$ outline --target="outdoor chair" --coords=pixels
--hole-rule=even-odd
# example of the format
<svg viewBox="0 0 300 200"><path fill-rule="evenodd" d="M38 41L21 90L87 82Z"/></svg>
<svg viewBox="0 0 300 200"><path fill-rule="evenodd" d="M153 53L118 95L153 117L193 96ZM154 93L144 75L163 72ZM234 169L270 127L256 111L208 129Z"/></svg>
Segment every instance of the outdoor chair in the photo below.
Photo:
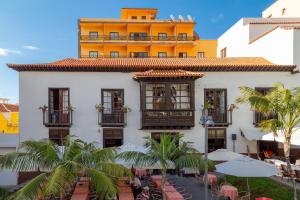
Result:
<svg viewBox="0 0 300 200"><path fill-rule="evenodd" d="M241 191L243 192L239 192L238 195L238 200L250 200L250 193L247 191Z"/></svg>
<svg viewBox="0 0 300 200"><path fill-rule="evenodd" d="M287 166L283 164L281 164L282 172L282 179L285 177L287 177L289 182L290 178L291 180L293 176L293 174L289 172Z"/></svg>

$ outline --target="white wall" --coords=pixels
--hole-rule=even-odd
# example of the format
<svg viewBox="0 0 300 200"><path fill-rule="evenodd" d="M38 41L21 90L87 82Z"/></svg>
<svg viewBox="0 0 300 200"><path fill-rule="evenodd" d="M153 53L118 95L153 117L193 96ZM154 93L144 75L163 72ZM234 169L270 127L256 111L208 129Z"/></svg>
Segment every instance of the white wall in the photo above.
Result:
<svg viewBox="0 0 300 200"><path fill-rule="evenodd" d="M276 2L271 5L262 12L262 16L265 18L269 17L271 15L272 18L277 17L300 17L300 13L299 11L300 5L300 1L298 0L277 0ZM286 14L282 15L282 9L284 9L285 7L285 13Z"/></svg>
<svg viewBox="0 0 300 200"><path fill-rule="evenodd" d="M131 73L105 72L101 73L95 72L20 72L20 129L21 141L32 139L40 139L48 137L48 128L44 127L42 123L42 112L37 108L41 105L48 104L48 87L65 87L70 88L70 99L71 105L75 107L73 114L73 124L69 132L89 142L97 141L102 147L102 129L97 123L97 113L94 106L100 102L101 88L120 88L124 89L125 94L125 105L129 106L132 110L128 115L128 123L124 130L124 143L133 143L138 145L142 145L144 141L142 137L149 136L151 132L159 131L161 130L140 130L140 92L139 83L133 80ZM187 130L178 131L184 134L184 140L194 142L195 147L202 152L204 151L204 129L199 125L200 117L200 110L204 100L204 88L227 88L227 101L228 105L235 103L235 100L240 94L238 87L244 85L254 87L268 87L279 81L286 83L290 87L294 87L299 85L299 74L293 75L287 72L207 72L205 77L197 80L195 84L195 127ZM237 133L238 137L236 150L245 154L247 144L250 146L251 152L256 152L256 147L255 142L250 142L243 138L239 133L240 128L245 131L259 131L252 125L253 115L248 106L242 105L238 105L239 109L235 110L233 114L233 124L227 128L227 148L232 149L231 133ZM177 132L178 130L172 130Z"/></svg>
<svg viewBox="0 0 300 200"><path fill-rule="evenodd" d="M270 25L266 24L248 24L252 20L248 18L243 18L236 23L221 36L219 37L218 42L218 56L220 56L220 52L225 46L227 49L227 57L263 57L272 62L276 64L297 65L299 70L300 64L300 33L300 29L288 29L280 27L273 30L271 30L279 24ZM252 41L257 38L257 40Z"/></svg>

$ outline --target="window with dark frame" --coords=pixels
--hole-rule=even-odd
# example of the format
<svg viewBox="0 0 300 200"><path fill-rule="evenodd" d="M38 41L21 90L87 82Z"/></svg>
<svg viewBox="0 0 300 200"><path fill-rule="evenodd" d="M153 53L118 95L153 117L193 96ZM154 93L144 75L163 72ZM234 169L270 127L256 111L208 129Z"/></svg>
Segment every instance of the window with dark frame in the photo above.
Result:
<svg viewBox="0 0 300 200"><path fill-rule="evenodd" d="M148 36L147 38L147 32L130 32L130 40L147 40Z"/></svg>
<svg viewBox="0 0 300 200"><path fill-rule="evenodd" d="M56 144L60 146L63 146L64 144L65 139L68 135L69 137L69 129L49 129L49 139Z"/></svg>
<svg viewBox="0 0 300 200"><path fill-rule="evenodd" d="M187 52L179 52L178 57L181 58L187 58Z"/></svg>
<svg viewBox="0 0 300 200"><path fill-rule="evenodd" d="M166 58L167 56L167 52L158 52L158 58Z"/></svg>
<svg viewBox="0 0 300 200"><path fill-rule="evenodd" d="M151 110L151 109L156 110L161 110L166 109L166 88L165 84L147 84L146 87L146 109Z"/></svg>
<svg viewBox="0 0 300 200"><path fill-rule="evenodd" d="M119 58L119 52L117 51L111 51L110 54L110 58Z"/></svg>
<svg viewBox="0 0 300 200"><path fill-rule="evenodd" d="M220 54L221 58L223 58L227 57L227 48L226 47L222 49L220 53L221 55Z"/></svg>
<svg viewBox="0 0 300 200"><path fill-rule="evenodd" d="M218 149L222 149L226 148L226 129L224 128L208 128L208 152L210 152L214 151Z"/></svg>
<svg viewBox="0 0 300 200"><path fill-rule="evenodd" d="M142 21L143 20L146 20L146 16L141 16Z"/></svg>
<svg viewBox="0 0 300 200"><path fill-rule="evenodd" d="M89 51L89 58L98 58L98 51Z"/></svg>
<svg viewBox="0 0 300 200"><path fill-rule="evenodd" d="M260 122L264 120L275 119L278 117L275 113L271 113L270 115L266 115L260 112L256 111L254 111L254 125L258 126ZM267 95L272 89L272 87L256 87L255 90L263 95Z"/></svg>
<svg viewBox="0 0 300 200"><path fill-rule="evenodd" d="M166 40L167 38L167 33L158 33L158 40Z"/></svg>
<svg viewBox="0 0 300 200"><path fill-rule="evenodd" d="M199 52L197 53L198 57L199 58L205 58L205 52Z"/></svg>
<svg viewBox="0 0 300 200"><path fill-rule="evenodd" d="M119 32L110 32L109 35L109 39L112 40L119 40Z"/></svg>
<svg viewBox="0 0 300 200"><path fill-rule="evenodd" d="M190 85L188 84L172 84L170 85L171 89L171 102L173 109L189 109L191 108L190 101L191 98L190 93Z"/></svg>
<svg viewBox="0 0 300 200"><path fill-rule="evenodd" d="M89 32L89 39L95 40L98 39L98 32Z"/></svg>
<svg viewBox="0 0 300 200"><path fill-rule="evenodd" d="M145 99L146 109L149 110L168 110L166 109L175 110L190 110L192 106L191 103L191 87L189 83L180 83L174 84L168 83L170 84L160 83L148 83L146 84Z"/></svg>
<svg viewBox="0 0 300 200"><path fill-rule="evenodd" d="M70 105L69 90L68 88L49 88L48 92L49 92L48 96L49 100L48 104L49 111L48 115L49 121L49 123L54 124L65 124L70 123L70 116L69 109L68 109Z"/></svg>
<svg viewBox="0 0 300 200"><path fill-rule="evenodd" d="M148 57L148 52L131 52L130 55L130 57L137 58L144 58Z"/></svg>
<svg viewBox="0 0 300 200"><path fill-rule="evenodd" d="M103 148L116 147L123 145L123 129L115 128L104 128L103 131Z"/></svg>
<svg viewBox="0 0 300 200"><path fill-rule="evenodd" d="M131 19L136 20L137 20L137 16L131 16Z"/></svg>
<svg viewBox="0 0 300 200"><path fill-rule="evenodd" d="M114 112L120 112L122 108L124 101L124 90L120 89L102 89L102 104L104 108L103 113L106 114L111 114Z"/></svg>
<svg viewBox="0 0 300 200"><path fill-rule="evenodd" d="M209 105L208 111L208 115L211 116L212 116L213 120L216 124L221 123L227 123L227 90L225 89L209 89L205 88L204 91L204 102Z"/></svg>
<svg viewBox="0 0 300 200"><path fill-rule="evenodd" d="M178 36L178 40L187 40L187 33L179 33Z"/></svg>

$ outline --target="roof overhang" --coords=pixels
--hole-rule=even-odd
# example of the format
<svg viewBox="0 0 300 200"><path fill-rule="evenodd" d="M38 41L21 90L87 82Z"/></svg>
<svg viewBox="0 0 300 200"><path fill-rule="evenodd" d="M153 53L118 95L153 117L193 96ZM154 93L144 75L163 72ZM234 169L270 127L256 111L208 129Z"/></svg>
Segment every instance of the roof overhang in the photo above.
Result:
<svg viewBox="0 0 300 200"><path fill-rule="evenodd" d="M76 59L70 58L49 63L35 64L7 64L7 66L17 71L60 71L83 72L87 71L90 72L144 72L150 70L181 70L201 72L216 72L220 71L224 72L231 71L243 71L248 72L252 71L275 72L293 72L296 67L295 65L280 65L274 64L263 58L258 58L250 57L248 58L109 58L87 59Z"/></svg>

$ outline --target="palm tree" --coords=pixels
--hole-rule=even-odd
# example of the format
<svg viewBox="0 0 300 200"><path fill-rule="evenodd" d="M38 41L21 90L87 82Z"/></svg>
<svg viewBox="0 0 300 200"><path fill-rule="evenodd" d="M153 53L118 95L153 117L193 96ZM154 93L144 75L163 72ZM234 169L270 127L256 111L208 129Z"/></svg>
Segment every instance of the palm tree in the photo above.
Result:
<svg viewBox="0 0 300 200"><path fill-rule="evenodd" d="M66 138L63 147L59 146L51 141L47 139L39 141L25 141L20 146L21 151L7 154L0 157L0 169L10 169L19 172L37 171L41 173L31 180L20 190L13 194L12 199L19 200L40 199L50 196L59 195L63 198L66 193L66 188L70 189L75 182L78 176L86 176L90 178L93 188L101 199L103 199L107 196L114 196L117 191L114 180L118 178L118 177L129 176L130 172L129 170L122 166L111 162L115 156L115 151L111 148L98 149L93 143L86 143L78 139L72 141L70 138Z"/></svg>
<svg viewBox="0 0 300 200"><path fill-rule="evenodd" d="M292 173L292 167L291 169L290 159L291 137L295 132L300 121L300 88L289 89L285 88L282 83L276 83L269 93L263 95L254 89L247 87L241 87L240 89L243 95L237 99L237 102L242 103L246 103L250 105L253 110L260 112L267 116L271 114L276 114L277 118L272 119L264 120L260 122L259 127L264 131L271 131L275 136L277 133L277 131L281 131L285 137L284 144L284 153L289 173ZM295 181L293 178L294 194L294 199L297 200L297 194L295 185Z"/></svg>
<svg viewBox="0 0 300 200"><path fill-rule="evenodd" d="M166 180L167 169L172 165L177 169L187 168L198 169L203 168L204 164L202 159L197 150L191 147L190 143L184 142L179 143L180 138L182 138L182 135L171 136L167 134L163 134L160 138L160 142L156 141L156 140L146 136L146 147L150 150L146 153L131 151L120 153L117 157L124 160L137 166L152 166L156 164L160 165L162 172L162 181L161 188L163 192L165 186ZM165 199L164 194L162 199Z"/></svg>

